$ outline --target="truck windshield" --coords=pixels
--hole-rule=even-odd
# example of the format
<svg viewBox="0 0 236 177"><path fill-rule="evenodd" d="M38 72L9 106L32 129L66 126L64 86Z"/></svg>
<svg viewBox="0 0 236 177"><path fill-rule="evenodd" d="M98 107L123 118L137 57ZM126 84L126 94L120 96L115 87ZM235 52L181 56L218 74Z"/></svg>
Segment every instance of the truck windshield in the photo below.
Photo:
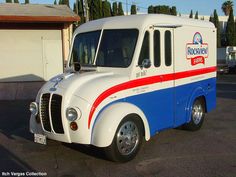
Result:
<svg viewBox="0 0 236 177"><path fill-rule="evenodd" d="M80 33L75 37L71 56L70 65L74 62L79 62L83 66L89 66L112 67L120 67L124 68L129 66L131 63L136 44L138 36L138 29L115 29L113 30L104 30L102 36L97 56L96 62L94 61L95 59L99 38L102 31L96 31L84 33Z"/></svg>
<svg viewBox="0 0 236 177"><path fill-rule="evenodd" d="M136 44L138 35L138 30L136 29L117 29L113 30L104 30L97 56L96 62L96 66L105 67L120 67L124 68L129 66L131 63Z"/></svg>
<svg viewBox="0 0 236 177"><path fill-rule="evenodd" d="M70 61L71 62L70 64L71 66L72 62L78 62L83 66L89 66L93 65L97 48L98 43L101 32L102 31L92 31L94 32L81 33L79 34L75 37L72 52L71 57L72 57Z"/></svg>

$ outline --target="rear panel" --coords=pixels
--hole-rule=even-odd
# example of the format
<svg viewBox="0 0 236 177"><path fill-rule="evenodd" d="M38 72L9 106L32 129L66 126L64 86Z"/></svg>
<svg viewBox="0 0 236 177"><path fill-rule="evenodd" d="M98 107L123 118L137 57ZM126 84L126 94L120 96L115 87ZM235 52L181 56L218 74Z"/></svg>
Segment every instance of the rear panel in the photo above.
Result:
<svg viewBox="0 0 236 177"><path fill-rule="evenodd" d="M174 46L175 78L175 126L180 125L190 119L190 109L193 102L196 97L203 95L205 96L206 100L207 111L209 111L216 106L216 29L191 27L185 26L187 27L181 27L174 30Z"/></svg>

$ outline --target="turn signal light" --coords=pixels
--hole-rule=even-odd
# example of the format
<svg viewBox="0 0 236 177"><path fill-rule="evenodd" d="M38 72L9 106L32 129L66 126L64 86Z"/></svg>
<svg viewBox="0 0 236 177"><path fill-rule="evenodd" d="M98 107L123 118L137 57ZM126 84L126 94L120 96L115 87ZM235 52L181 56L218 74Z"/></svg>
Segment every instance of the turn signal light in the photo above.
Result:
<svg viewBox="0 0 236 177"><path fill-rule="evenodd" d="M71 130L76 131L78 128L78 126L76 122L71 122L70 125Z"/></svg>

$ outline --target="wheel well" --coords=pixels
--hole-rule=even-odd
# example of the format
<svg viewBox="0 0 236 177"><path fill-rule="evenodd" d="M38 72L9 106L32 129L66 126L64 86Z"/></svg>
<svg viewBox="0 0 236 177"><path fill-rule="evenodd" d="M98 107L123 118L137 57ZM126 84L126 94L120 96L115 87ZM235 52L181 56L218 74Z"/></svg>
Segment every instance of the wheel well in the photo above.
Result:
<svg viewBox="0 0 236 177"><path fill-rule="evenodd" d="M128 114L128 115L124 117L126 118L127 117L136 119L137 120L141 123L142 127L142 131L144 138L145 136L145 130L144 123L142 119L138 114L133 113L132 114Z"/></svg>
<svg viewBox="0 0 236 177"><path fill-rule="evenodd" d="M206 112L207 114L207 109L206 100L205 96L201 96L195 99L198 99L203 103L204 107L205 114Z"/></svg>

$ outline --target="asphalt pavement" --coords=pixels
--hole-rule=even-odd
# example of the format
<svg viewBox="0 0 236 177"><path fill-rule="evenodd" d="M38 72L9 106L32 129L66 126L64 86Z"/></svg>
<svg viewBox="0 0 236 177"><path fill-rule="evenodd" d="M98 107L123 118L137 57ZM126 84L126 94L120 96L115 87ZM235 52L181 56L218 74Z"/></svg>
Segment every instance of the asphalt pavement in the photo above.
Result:
<svg viewBox="0 0 236 177"><path fill-rule="evenodd" d="M0 176L36 176L59 177L236 177L236 75L223 75L218 77L217 92L217 109L207 115L203 126L201 130L196 132L192 132L176 129L172 129L161 132L155 136L149 141L144 143L139 153L135 159L127 163L116 163L106 160L102 151L98 150L97 148L74 144L67 144L49 140L46 146L37 144L33 142L33 136L29 131L29 120L30 114L27 108L31 100L19 101L0 101Z"/></svg>

